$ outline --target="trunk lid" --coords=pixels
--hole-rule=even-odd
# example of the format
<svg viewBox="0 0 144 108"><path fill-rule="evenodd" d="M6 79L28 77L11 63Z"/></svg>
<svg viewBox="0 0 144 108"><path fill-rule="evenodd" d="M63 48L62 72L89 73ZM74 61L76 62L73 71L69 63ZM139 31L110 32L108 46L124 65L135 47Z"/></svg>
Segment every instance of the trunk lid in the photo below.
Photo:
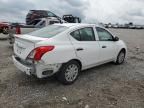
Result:
<svg viewBox="0 0 144 108"><path fill-rule="evenodd" d="M22 36L15 35L14 51L14 54L21 58L21 59L25 60L29 54L35 47L35 45L36 43L41 41L46 40L46 38L34 37L35 36L25 35L20 35Z"/></svg>

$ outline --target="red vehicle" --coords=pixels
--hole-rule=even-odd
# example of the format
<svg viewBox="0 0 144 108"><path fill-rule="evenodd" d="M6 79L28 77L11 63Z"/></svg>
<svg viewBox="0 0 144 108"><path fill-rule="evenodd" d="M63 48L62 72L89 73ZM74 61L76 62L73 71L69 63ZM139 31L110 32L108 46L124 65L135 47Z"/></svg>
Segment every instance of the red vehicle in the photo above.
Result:
<svg viewBox="0 0 144 108"><path fill-rule="evenodd" d="M7 34L8 34L9 24L8 22L0 22L0 33Z"/></svg>

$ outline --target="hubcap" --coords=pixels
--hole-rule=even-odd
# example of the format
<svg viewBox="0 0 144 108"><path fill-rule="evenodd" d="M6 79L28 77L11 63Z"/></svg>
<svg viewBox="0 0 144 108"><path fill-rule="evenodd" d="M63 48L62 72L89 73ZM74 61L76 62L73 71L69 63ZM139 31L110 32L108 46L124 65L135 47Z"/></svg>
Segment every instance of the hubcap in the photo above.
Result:
<svg viewBox="0 0 144 108"><path fill-rule="evenodd" d="M125 56L124 52L121 52L119 55L118 61L120 62L118 63L122 63L124 60Z"/></svg>
<svg viewBox="0 0 144 108"><path fill-rule="evenodd" d="M74 81L76 78L78 74L78 72L79 70L77 65L73 64L72 64L68 66L65 73L65 77L67 81Z"/></svg>

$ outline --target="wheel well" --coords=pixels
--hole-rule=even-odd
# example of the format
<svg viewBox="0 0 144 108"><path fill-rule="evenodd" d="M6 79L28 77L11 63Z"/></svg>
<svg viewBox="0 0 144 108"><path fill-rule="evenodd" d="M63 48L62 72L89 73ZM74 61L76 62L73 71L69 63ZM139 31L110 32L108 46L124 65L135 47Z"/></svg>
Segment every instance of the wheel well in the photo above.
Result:
<svg viewBox="0 0 144 108"><path fill-rule="evenodd" d="M126 49L124 48L123 47L120 51L120 52L123 51L124 51L126 55Z"/></svg>
<svg viewBox="0 0 144 108"><path fill-rule="evenodd" d="M76 59L73 59L68 62L72 61L75 61L79 63L80 67L81 70L82 68L82 64L80 60Z"/></svg>

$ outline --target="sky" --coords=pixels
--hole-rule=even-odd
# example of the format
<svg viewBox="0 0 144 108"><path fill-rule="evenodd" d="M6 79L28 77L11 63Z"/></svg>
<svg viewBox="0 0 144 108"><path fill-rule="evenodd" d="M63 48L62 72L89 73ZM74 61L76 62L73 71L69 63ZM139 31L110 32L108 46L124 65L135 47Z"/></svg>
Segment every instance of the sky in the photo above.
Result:
<svg viewBox="0 0 144 108"><path fill-rule="evenodd" d="M0 0L0 21L19 22L25 22L25 18L28 11L33 9L48 10L52 12L61 17L65 14L71 14L75 16L77 16L81 18L83 22L92 23L96 23L100 22L107 23L111 22L112 23L120 23L124 24L125 23L132 22L135 24L143 24L144 26L144 0Z"/></svg>

